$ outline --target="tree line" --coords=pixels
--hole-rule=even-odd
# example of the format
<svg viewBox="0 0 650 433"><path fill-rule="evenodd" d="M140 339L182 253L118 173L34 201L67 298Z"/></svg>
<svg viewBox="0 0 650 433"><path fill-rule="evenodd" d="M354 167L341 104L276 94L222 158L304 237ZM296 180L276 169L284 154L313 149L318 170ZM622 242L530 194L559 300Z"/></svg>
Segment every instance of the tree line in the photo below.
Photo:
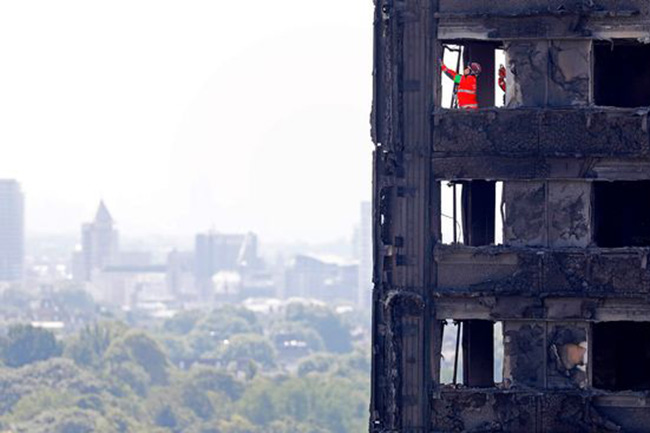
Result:
<svg viewBox="0 0 650 433"><path fill-rule="evenodd" d="M355 341L350 331L358 318L345 318L326 307L292 304L278 314L256 314L242 308L227 306L208 311L185 311L147 330L114 320L99 321L86 326L77 333L57 338L52 332L23 324L12 325L0 338L0 432L61 433L112 432L267 433L355 433L367 429L370 357L366 343Z"/></svg>

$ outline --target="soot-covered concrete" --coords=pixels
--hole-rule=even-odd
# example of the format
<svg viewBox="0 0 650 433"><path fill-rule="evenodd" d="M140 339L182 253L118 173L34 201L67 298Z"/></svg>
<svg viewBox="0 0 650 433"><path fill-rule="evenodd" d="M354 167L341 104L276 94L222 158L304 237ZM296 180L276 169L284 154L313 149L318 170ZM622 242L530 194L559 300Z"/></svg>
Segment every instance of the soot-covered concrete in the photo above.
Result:
<svg viewBox="0 0 650 433"><path fill-rule="evenodd" d="M375 0L372 135L375 145L373 183L374 244L372 381L369 430L374 433L493 432L644 432L650 424L650 229L650 83L650 2L643 0ZM443 109L440 64L444 44L464 46L467 60L482 59L490 71L479 79L480 110ZM497 47L505 54L506 92L494 88L493 55ZM443 183L462 184L456 216L442 211L450 209ZM450 226L462 234L463 243L442 244L442 228ZM458 323L458 351L449 341L443 323ZM457 383L441 383L453 368ZM491 106L504 98L505 107Z"/></svg>

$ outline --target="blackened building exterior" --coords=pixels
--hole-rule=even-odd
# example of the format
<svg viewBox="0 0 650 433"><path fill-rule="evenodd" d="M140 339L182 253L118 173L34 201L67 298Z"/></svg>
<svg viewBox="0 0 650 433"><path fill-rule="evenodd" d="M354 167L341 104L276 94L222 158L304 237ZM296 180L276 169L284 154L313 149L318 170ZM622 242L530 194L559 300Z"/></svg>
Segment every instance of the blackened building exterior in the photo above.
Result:
<svg viewBox="0 0 650 433"><path fill-rule="evenodd" d="M650 91L650 2L643 0L376 0L372 135L375 142L373 216L373 364L370 432L541 432L648 431L650 421L650 135L648 124ZM462 48L463 62L478 61L484 68L479 80L479 109L470 111L442 108L439 60L445 47ZM506 107L495 108L495 52L503 49L507 72ZM452 357L456 379L444 379L443 363ZM503 350L502 378L494 376L495 353ZM449 187L457 191L451 197L454 216L442 211ZM451 218L454 234L449 240L442 226ZM450 353L444 347L448 339L458 344Z"/></svg>

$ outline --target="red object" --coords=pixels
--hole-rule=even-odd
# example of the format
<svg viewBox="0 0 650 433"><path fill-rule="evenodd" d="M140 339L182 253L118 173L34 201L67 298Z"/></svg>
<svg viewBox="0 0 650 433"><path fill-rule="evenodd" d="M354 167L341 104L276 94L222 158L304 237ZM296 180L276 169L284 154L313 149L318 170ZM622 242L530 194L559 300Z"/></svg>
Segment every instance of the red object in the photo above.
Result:
<svg viewBox="0 0 650 433"><path fill-rule="evenodd" d="M443 72L456 83L458 84L457 91L457 95L459 108L468 109L478 109L477 90L477 79L475 75L461 75L443 65L441 67Z"/></svg>
<svg viewBox="0 0 650 433"><path fill-rule="evenodd" d="M506 70L504 66L500 64L500 67L498 71L498 84L501 89L505 92L506 92Z"/></svg>

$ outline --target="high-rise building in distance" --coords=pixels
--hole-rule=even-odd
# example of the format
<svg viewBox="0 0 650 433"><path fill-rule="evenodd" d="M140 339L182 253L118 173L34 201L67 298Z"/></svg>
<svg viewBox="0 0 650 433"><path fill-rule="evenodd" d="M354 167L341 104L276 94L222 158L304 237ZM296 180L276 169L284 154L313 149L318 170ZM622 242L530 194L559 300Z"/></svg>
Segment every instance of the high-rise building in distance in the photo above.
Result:
<svg viewBox="0 0 650 433"><path fill-rule="evenodd" d="M212 290L212 279L215 274L221 271L239 271L248 270L258 267L260 261L257 252L257 237L254 233L240 234L226 234L209 232L197 234L195 240L194 258L195 262L195 277L197 286L204 297L209 297Z"/></svg>
<svg viewBox="0 0 650 433"><path fill-rule="evenodd" d="M23 275L24 257L24 197L20 185L16 180L8 179L4 180L0 179L0 281L16 281L21 279Z"/></svg>
<svg viewBox="0 0 650 433"><path fill-rule="evenodd" d="M82 229L82 250L75 255L75 278L79 280L87 281L91 280L93 270L99 270L115 261L118 253L118 233L115 227L114 221L103 201L101 201L98 208L93 222L83 224Z"/></svg>

